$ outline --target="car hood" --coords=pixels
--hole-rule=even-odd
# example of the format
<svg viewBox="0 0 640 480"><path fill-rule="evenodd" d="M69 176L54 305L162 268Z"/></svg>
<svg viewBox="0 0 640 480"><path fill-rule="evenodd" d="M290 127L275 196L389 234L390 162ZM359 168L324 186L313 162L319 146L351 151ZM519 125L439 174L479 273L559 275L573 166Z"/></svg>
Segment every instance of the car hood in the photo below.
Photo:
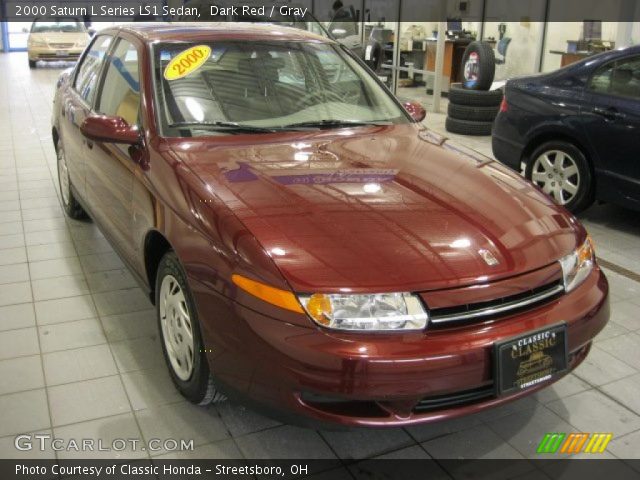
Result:
<svg viewBox="0 0 640 480"><path fill-rule="evenodd" d="M67 44L81 42L87 43L89 39L88 33L82 32L43 32L41 33L31 33L29 36L29 41L47 42L47 44L54 43Z"/></svg>
<svg viewBox="0 0 640 480"><path fill-rule="evenodd" d="M201 137L172 141L172 150L206 186L206 190L226 204L258 240L296 292L349 291L357 292L420 291L481 283L530 271L548 265L573 250L584 230L574 218L506 167L414 124L290 134Z"/></svg>

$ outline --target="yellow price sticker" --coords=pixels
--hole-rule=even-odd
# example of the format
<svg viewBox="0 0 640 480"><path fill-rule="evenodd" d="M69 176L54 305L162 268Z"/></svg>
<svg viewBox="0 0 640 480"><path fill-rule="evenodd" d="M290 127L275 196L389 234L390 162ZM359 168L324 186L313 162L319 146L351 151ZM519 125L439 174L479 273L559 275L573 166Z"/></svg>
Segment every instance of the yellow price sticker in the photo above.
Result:
<svg viewBox="0 0 640 480"><path fill-rule="evenodd" d="M209 58L211 54L211 47L204 45L198 45L185 50L176 55L169 63L164 70L164 78L167 80L174 80L182 78L192 73L201 67Z"/></svg>

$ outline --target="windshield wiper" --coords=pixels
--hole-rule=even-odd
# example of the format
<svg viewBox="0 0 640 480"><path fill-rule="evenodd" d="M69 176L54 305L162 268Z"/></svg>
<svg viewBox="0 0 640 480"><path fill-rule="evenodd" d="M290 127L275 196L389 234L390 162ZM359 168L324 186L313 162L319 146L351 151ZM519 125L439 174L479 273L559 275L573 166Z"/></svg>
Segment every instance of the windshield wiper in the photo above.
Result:
<svg viewBox="0 0 640 480"><path fill-rule="evenodd" d="M392 122L384 121L354 121L348 120L324 119L320 120L302 122L285 125L279 128L285 129L306 128L336 128L341 127L364 126L373 126L390 125Z"/></svg>
<svg viewBox="0 0 640 480"><path fill-rule="evenodd" d="M269 133L277 131L276 129L249 125L245 125L234 122L214 121L216 122L188 122L176 122L169 125L172 128L199 128L226 131L246 132L255 133Z"/></svg>

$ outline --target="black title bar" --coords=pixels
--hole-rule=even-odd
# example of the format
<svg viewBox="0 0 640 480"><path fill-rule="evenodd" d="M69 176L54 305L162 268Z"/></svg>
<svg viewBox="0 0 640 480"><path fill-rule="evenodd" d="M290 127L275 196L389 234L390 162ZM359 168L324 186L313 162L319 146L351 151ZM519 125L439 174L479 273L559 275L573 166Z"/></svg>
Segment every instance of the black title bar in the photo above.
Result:
<svg viewBox="0 0 640 480"><path fill-rule="evenodd" d="M581 22L585 21L622 22L640 22L640 0L521 0L515 1L487 0L387 0L383 2L372 0L190 0L151 0L143 2L135 0L50 0L30 1L0 0L0 19L4 21L33 22L36 18L49 19L64 17L74 17L85 22L140 21L301 21L341 22L362 21L374 24L399 21L408 23L450 21L475 22L517 22L526 27L532 22Z"/></svg>

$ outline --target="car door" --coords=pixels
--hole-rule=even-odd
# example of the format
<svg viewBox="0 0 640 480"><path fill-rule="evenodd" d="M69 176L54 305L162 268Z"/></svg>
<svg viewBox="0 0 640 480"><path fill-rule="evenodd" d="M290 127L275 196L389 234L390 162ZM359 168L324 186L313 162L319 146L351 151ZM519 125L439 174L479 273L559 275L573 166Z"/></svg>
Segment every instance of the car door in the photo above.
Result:
<svg viewBox="0 0 640 480"><path fill-rule="evenodd" d="M79 130L85 118L90 114L96 91L102 65L113 40L111 35L100 35L95 38L76 68L71 89L67 89L60 105L61 110L59 126L61 139L69 169L70 178L81 199L86 199L86 190L85 186L86 168L84 147L85 141Z"/></svg>
<svg viewBox="0 0 640 480"><path fill-rule="evenodd" d="M135 246L132 237L132 196L134 176L134 169L138 167L131 157L128 145L94 141L86 141L86 185L89 202L92 206L92 214L123 258L130 264L134 263ZM137 47L131 41L120 37L106 60L95 104L95 114L121 117L130 125L139 124L140 105L139 54Z"/></svg>
<svg viewBox="0 0 640 480"><path fill-rule="evenodd" d="M637 142L640 135L640 55L609 62L596 70L589 81L585 98L583 124L592 147L599 159L598 186L599 196L617 201L630 202L640 202L640 160L637 149Z"/></svg>

